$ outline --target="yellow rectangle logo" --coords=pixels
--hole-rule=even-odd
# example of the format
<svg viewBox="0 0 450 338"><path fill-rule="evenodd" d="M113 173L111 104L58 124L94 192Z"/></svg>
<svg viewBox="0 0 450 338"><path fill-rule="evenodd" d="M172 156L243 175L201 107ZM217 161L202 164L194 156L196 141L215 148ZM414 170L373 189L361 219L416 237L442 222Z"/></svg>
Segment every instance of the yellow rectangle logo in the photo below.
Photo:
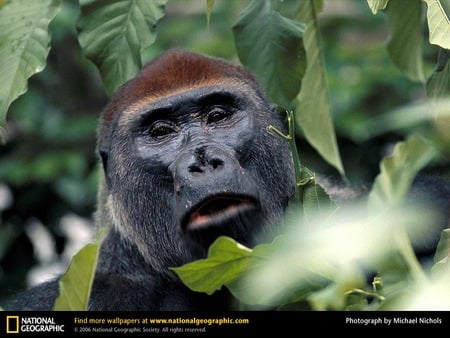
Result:
<svg viewBox="0 0 450 338"><path fill-rule="evenodd" d="M14 333L19 333L19 316L6 316L6 332L7 334Z"/></svg>

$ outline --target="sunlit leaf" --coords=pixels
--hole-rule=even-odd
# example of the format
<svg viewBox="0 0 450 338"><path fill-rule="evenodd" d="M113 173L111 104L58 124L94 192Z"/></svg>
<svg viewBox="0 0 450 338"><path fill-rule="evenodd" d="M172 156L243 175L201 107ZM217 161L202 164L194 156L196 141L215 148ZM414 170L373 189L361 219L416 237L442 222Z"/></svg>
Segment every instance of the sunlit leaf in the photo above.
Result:
<svg viewBox="0 0 450 338"><path fill-rule="evenodd" d="M394 208L383 213L373 214L368 213L366 204L354 204L334 213L332 217L321 212L310 216L306 223L302 217L291 216L289 220L290 227L286 233L275 240L276 246L266 245L267 258L256 268L246 273L237 285L244 291L238 297L241 301L262 304L284 304L295 301L308 300L316 310L335 309L343 310L347 304L345 295L357 292L357 288L363 288L366 276L366 267L377 271L386 264L391 264L395 253L400 250L395 239L397 230L404 228L412 229L410 233L419 233L433 218L428 208L420 206L409 208ZM399 276L403 279L410 271L407 269L399 271ZM349 305L358 306L350 301Z"/></svg>
<svg viewBox="0 0 450 338"><path fill-rule="evenodd" d="M440 261L445 260L443 259L449 260L450 254L450 229L445 229L441 232L441 236L438 244L437 247L434 259L434 262L437 263Z"/></svg>
<svg viewBox="0 0 450 338"><path fill-rule="evenodd" d="M401 309L411 311L450 311L450 290L448 286L449 279L444 279L437 282L430 283L423 285L414 285L410 286L411 292L403 297Z"/></svg>
<svg viewBox="0 0 450 338"><path fill-rule="evenodd" d="M282 107L288 108L291 101L299 92L306 64L305 53L302 40L303 32L303 26L296 22L282 16L271 7L270 0L253 0L245 10L233 28L238 55L242 63L257 76L271 99Z"/></svg>
<svg viewBox="0 0 450 338"><path fill-rule="evenodd" d="M373 14L377 14L378 11L383 10L385 9L389 1L390 0L367 0L369 6Z"/></svg>
<svg viewBox="0 0 450 338"><path fill-rule="evenodd" d="M136 0L113 0L109 1L97 0L81 0L81 15L78 25L80 30L79 41L85 55L97 65L108 93L114 92L117 88L136 74L142 66L141 51L152 44L156 38L156 24L164 14L164 10L167 0L140 1Z"/></svg>
<svg viewBox="0 0 450 338"><path fill-rule="evenodd" d="M59 281L59 287L60 293L55 301L54 310L79 311L87 310L93 281L99 253L100 244L96 242L87 245L76 254L72 259L67 271Z"/></svg>
<svg viewBox="0 0 450 338"><path fill-rule="evenodd" d="M416 136L411 136L407 141L397 144L392 155L383 159L380 165L381 172L376 178L369 196L369 200L371 205L376 208L392 206L396 206L404 199L417 172L430 162L437 154L436 150L429 144L422 139Z"/></svg>
<svg viewBox="0 0 450 338"><path fill-rule="evenodd" d="M423 0L427 5L427 18L430 36L429 37L430 43L438 45L443 48L450 49L450 23L449 19L442 6L439 0Z"/></svg>
<svg viewBox="0 0 450 338"><path fill-rule="evenodd" d="M26 92L27 88L27 81L29 77L43 70L49 50L50 35L48 31L48 26L60 9L60 0L45 0L39 1L16 0L8 2L0 8L0 121L0 131L2 125L4 125L7 111L11 103L19 96Z"/></svg>
<svg viewBox="0 0 450 338"><path fill-rule="evenodd" d="M302 129L303 133L308 141L319 153L323 158L335 167L342 175L344 171L339 152L332 120L328 90L327 79L319 28L317 18L317 1L312 0L301 2L298 16L298 20L307 26L304 38L304 42L307 55L307 65L306 72L303 78L301 91L297 98L298 102L295 112L296 122L298 126Z"/></svg>

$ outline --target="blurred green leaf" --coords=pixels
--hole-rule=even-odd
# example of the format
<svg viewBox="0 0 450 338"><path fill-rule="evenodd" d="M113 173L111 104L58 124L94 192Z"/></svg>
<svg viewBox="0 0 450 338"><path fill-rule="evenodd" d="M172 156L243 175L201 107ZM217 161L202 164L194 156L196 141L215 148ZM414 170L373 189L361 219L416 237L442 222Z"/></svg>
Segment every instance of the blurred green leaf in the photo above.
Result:
<svg viewBox="0 0 450 338"><path fill-rule="evenodd" d="M300 10L297 17L299 21L305 23L307 27L304 37L304 42L307 54L307 65L306 72L302 81L302 87L298 98L298 103L295 110L295 116L298 127L302 129L305 136L309 143L318 151L321 156L338 170L342 174L344 174L344 170L337 145L336 137L331 114L324 58L316 12L319 2L312 0L300 2Z"/></svg>
<svg viewBox="0 0 450 338"><path fill-rule="evenodd" d="M214 6L215 0L206 0L206 5L207 3L206 10L207 26L208 28L210 24L211 14Z"/></svg>
<svg viewBox="0 0 450 338"><path fill-rule="evenodd" d="M444 10L439 0L423 0L427 5L427 18L430 35L429 37L430 43L438 45L443 48L450 49L450 23L449 19Z"/></svg>
<svg viewBox="0 0 450 338"><path fill-rule="evenodd" d="M273 295L279 296L284 290L277 287L270 291L270 296L262 297L255 285L246 281L250 273L267 264L271 256L275 253L284 250L289 243L290 239L284 236L278 236L271 244L261 244L257 246L252 250L245 247L228 237L219 237L210 247L207 258L196 261L173 269L183 282L187 286L195 291L211 294L225 285L236 298L246 304L253 305L267 305L276 304L274 300L280 300ZM281 275L267 275L263 282L270 284L271 279L279 282L282 277ZM306 283L305 291L310 291L313 285L317 285L317 277L314 277ZM288 300L292 300L291 295Z"/></svg>
<svg viewBox="0 0 450 338"><path fill-rule="evenodd" d="M391 206L397 206L404 199L417 172L430 162L437 154L436 150L429 144L422 139L416 136L411 136L404 142L397 144L392 155L383 159L380 165L381 172L376 178L369 196L369 203L376 210Z"/></svg>
<svg viewBox="0 0 450 338"><path fill-rule="evenodd" d="M244 11L233 28L237 52L242 63L256 75L272 100L284 108L288 108L292 99L296 96L300 89L301 81L305 71L306 61L302 38L303 34L303 25L282 16L271 7L270 0L254 0Z"/></svg>
<svg viewBox="0 0 450 338"><path fill-rule="evenodd" d="M321 311L326 310L341 310L346 309L348 294L355 290L359 290L365 286L365 279L366 277L360 269L354 268L353 269L350 264L338 272L332 283L308 296L308 300L311 304L313 310L317 310ZM367 302L360 302L366 300L366 294L360 294L358 301L359 305L367 306ZM353 299L352 306L356 307L355 301L357 300Z"/></svg>
<svg viewBox="0 0 450 338"><path fill-rule="evenodd" d="M163 17L166 0L141 1L137 0L114 0L110 1L96 0L80 0L82 14L78 23L80 31L79 38L84 54L96 64L102 76L104 84L109 94L113 92L120 86L136 74L140 69L142 65L141 51L153 43L156 38L156 23Z"/></svg>
<svg viewBox="0 0 450 338"><path fill-rule="evenodd" d="M389 1L390 0L367 0L369 6L373 14L377 14L378 11L383 10L385 9Z"/></svg>
<svg viewBox="0 0 450 338"><path fill-rule="evenodd" d="M45 66L49 49L50 36L48 30L48 25L56 15L60 8L60 0L46 0L38 1L16 0L11 0L1 7L0 12L0 126L4 125L7 111L11 102L21 95L26 92L28 78L41 71Z"/></svg>
<svg viewBox="0 0 450 338"><path fill-rule="evenodd" d="M425 78L423 68L423 58L422 53L423 37L421 21L422 4L420 0L411 0L407 1L399 0L391 0L388 5L386 11L388 19L388 23L390 34L390 38L388 42L387 47L390 57L394 64L409 78L414 81L424 82Z"/></svg>
<svg viewBox="0 0 450 338"><path fill-rule="evenodd" d="M430 102L418 102L401 107L366 120L362 122L352 130L353 137L359 140L367 140L386 133L397 131L402 131L406 134L411 133L415 127L423 126L431 122L450 118L450 99L439 99L430 104ZM435 88L441 88L438 84ZM443 127L449 126L444 124Z"/></svg>
<svg viewBox="0 0 450 338"><path fill-rule="evenodd" d="M444 260L449 263L450 263L449 257L450 255L450 229L445 229L441 232L441 236L439 241L437 247L434 259L434 262L437 263Z"/></svg>
<svg viewBox="0 0 450 338"><path fill-rule="evenodd" d="M87 245L74 256L67 271L60 280L59 283L60 294L55 301L54 310L77 311L83 311L88 310L88 306L92 284L94 279L96 266L97 265L100 243L96 242Z"/></svg>

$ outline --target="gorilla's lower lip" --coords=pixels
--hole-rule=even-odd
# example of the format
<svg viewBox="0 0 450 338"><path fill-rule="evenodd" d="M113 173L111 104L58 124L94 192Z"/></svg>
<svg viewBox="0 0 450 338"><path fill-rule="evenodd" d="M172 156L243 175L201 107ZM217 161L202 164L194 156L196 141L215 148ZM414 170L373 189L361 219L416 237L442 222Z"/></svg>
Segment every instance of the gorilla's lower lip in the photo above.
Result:
<svg viewBox="0 0 450 338"><path fill-rule="evenodd" d="M220 195L209 198L202 202L189 213L185 216L184 227L187 230L195 230L207 227L216 224L221 224L225 222L229 219L233 218L246 211L257 208L257 204L253 198L244 196L236 196Z"/></svg>

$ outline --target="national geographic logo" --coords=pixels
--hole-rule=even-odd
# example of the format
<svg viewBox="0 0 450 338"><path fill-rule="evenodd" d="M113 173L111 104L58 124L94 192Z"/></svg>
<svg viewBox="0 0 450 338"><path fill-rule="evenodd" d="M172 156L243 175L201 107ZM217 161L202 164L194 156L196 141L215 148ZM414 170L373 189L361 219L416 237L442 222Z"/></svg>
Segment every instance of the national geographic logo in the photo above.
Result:
<svg viewBox="0 0 450 338"><path fill-rule="evenodd" d="M46 317L12 316L6 316L6 334L29 333L42 333L49 332L47 333L58 332L65 332L64 324L56 324L54 317Z"/></svg>
<svg viewBox="0 0 450 338"><path fill-rule="evenodd" d="M6 333L19 333L19 316L6 316Z"/></svg>

